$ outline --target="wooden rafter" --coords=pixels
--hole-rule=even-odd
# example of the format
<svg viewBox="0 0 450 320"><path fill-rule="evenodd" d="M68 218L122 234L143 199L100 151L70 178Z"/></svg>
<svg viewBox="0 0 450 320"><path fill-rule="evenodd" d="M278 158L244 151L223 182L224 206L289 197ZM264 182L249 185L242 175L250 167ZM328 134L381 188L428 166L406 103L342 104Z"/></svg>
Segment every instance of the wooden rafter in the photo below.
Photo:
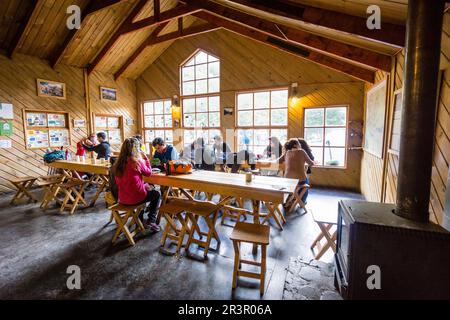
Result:
<svg viewBox="0 0 450 320"><path fill-rule="evenodd" d="M204 33L219 29L220 27L210 23L204 24L187 28L182 30L178 29L177 31L172 32L159 36L158 35L162 30L165 25L159 25L146 40L127 60L121 68L116 72L114 76L116 80L119 78L147 47L164 42L174 40L180 39Z"/></svg>
<svg viewBox="0 0 450 320"><path fill-rule="evenodd" d="M285 26L279 25L267 20L209 1L189 0L185 0L186 3L200 7L217 16L223 18L245 25L273 37L319 52L325 55L332 55L338 59L344 59L356 62L369 67L389 72L391 68L391 57L365 49L346 44L330 39L308 33L304 31Z"/></svg>
<svg viewBox="0 0 450 320"><path fill-rule="evenodd" d="M322 65L347 74L358 79L371 83L374 83L375 77L375 72L346 62L320 53L305 49L274 37L269 36L265 33L260 31L221 17L217 16L205 11L192 14L196 17L218 26L246 37L292 54L297 56Z"/></svg>
<svg viewBox="0 0 450 320"><path fill-rule="evenodd" d="M10 48L8 51L8 55L11 59L16 52L21 41L27 30L28 30L31 23L33 14L37 11L39 0L31 0L30 8L27 13L20 27L20 28L15 35Z"/></svg>
<svg viewBox="0 0 450 320"><path fill-rule="evenodd" d="M381 29L375 29L371 30L366 27L366 18L354 16L351 15L291 2L287 0L277 2L273 1L255 0L229 0L232 2L287 18L328 28L343 32L360 36L385 43L391 45L403 47L405 43L405 27L400 25L383 22Z"/></svg>
<svg viewBox="0 0 450 320"><path fill-rule="evenodd" d="M128 1L126 0L102 0L104 1L91 0L88 5L82 13L81 20L81 25L85 21L88 16L102 10L122 2ZM79 30L73 29L67 35L64 40L61 46L57 50L50 60L51 66L54 68L62 59L67 49L75 38Z"/></svg>
<svg viewBox="0 0 450 320"><path fill-rule="evenodd" d="M114 45L119 38L125 34L143 29L161 25L174 19L188 15L202 10L189 5L179 5L172 9L159 13L159 20L154 16L134 22L133 21L138 13L139 13L143 6L142 1L143 1L145 5L146 0L142 0L135 8L140 10L134 10L113 35L97 56L90 64L88 68L88 73L90 74Z"/></svg>

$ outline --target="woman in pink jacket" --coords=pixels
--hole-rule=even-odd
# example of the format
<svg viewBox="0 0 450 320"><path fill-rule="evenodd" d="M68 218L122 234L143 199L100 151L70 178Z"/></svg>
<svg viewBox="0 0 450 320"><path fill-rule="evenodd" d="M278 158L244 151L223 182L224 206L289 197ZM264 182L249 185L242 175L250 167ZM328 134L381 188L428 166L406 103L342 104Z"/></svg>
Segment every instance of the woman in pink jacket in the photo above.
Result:
<svg viewBox="0 0 450 320"><path fill-rule="evenodd" d="M140 149L140 143L138 139L134 138L127 138L124 142L121 148L120 154L112 168L113 173L118 190L119 203L125 205L135 205L144 203L148 203L145 209L138 215L143 222L144 212L148 212L148 219L144 222L144 226L155 231L159 231L160 229L156 222L157 209L159 204L160 193L151 186L143 182L143 176L150 176L153 172L148 158Z"/></svg>

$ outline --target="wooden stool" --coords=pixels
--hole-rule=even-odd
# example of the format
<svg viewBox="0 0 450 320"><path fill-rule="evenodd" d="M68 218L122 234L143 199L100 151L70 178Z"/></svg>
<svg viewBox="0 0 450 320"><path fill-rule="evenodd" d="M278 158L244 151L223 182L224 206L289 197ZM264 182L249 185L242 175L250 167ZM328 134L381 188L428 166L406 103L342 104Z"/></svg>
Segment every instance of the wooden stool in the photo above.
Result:
<svg viewBox="0 0 450 320"><path fill-rule="evenodd" d="M24 197L25 196L29 198L29 201L32 201L37 202L38 200L30 191L31 188L37 179L36 177L31 177L27 176L29 177L24 177L11 180L9 180L11 184L12 184L16 187L17 191L17 192L10 202L11 205L13 205L15 201Z"/></svg>
<svg viewBox="0 0 450 320"><path fill-rule="evenodd" d="M284 206L286 209L286 214L289 214L296 209L297 203L301 208L305 209L304 210L305 215L308 212L305 203L303 203L302 198L306 192L311 188L308 184L303 184L305 185L297 186L293 194L289 196Z"/></svg>
<svg viewBox="0 0 450 320"><path fill-rule="evenodd" d="M311 246L311 250L313 251L314 256L316 260L319 260L330 247L336 253L336 245L337 229L335 229L333 233L330 233L333 227L337 225L337 220L336 216L331 216L331 218L329 214L314 214L312 211L312 215L314 220L320 228L321 232L313 242ZM320 241L324 238L326 239L326 244L322 245ZM317 250L317 254L314 254L315 248Z"/></svg>
<svg viewBox="0 0 450 320"><path fill-rule="evenodd" d="M270 202L266 202L264 203L267 208L269 212L266 214L259 214L261 215L259 216L264 218L262 222L262 224L268 223L270 218L273 218L280 230L284 230L282 224L287 222L286 221L286 220L278 205L274 204Z"/></svg>
<svg viewBox="0 0 450 320"><path fill-rule="evenodd" d="M186 233L190 231L188 224L188 219L183 216L185 209L189 204L189 200L174 198L176 199L168 199L168 201L159 208L159 212L166 221L167 222L163 232L163 235L161 241L161 248L164 248L167 238L176 241L177 247L175 253L179 253L181 247ZM177 225L177 219L181 225L180 229Z"/></svg>
<svg viewBox="0 0 450 320"><path fill-rule="evenodd" d="M61 214L64 210L69 209L70 214L73 214L77 208L80 201L87 207L88 205L83 196L83 192L86 185L88 181L74 179L57 185L65 196L62 202L60 210ZM80 187L80 190L76 189Z"/></svg>
<svg viewBox="0 0 450 320"><path fill-rule="evenodd" d="M264 295L266 264L266 253L267 245L269 245L270 227L265 225L237 222L230 237L233 243L235 254L232 289L236 289L239 276L260 279L260 294ZM250 243L261 247L261 262L254 261L242 260L240 255L241 243L242 242ZM261 268L260 273L249 272L240 270L242 263L258 266Z"/></svg>
<svg viewBox="0 0 450 320"><path fill-rule="evenodd" d="M128 206L117 204L109 208L111 211L117 226L116 232L112 239L112 243L115 244L116 240L123 233L131 245L135 246L134 236L141 232L146 231L142 223L139 218L139 213L145 208L145 203L140 205ZM132 226L136 226L135 230L132 232L129 231Z"/></svg>
<svg viewBox="0 0 450 320"><path fill-rule="evenodd" d="M189 249L191 244L195 243L199 246L204 248L204 257L206 258L210 247L210 243L213 237L217 240L217 245L216 250L218 250L220 243L220 239L215 228L215 224L217 219L219 209L223 206L223 203L216 204L213 202L207 201L191 200L187 208L185 208L188 217L192 224L189 233L189 237L185 249L187 254L189 254ZM208 228L207 232L202 232L198 223L199 218L203 218L206 223ZM196 232L199 235L200 239L195 239L194 236ZM206 236L206 241L202 241L202 236Z"/></svg>
<svg viewBox="0 0 450 320"><path fill-rule="evenodd" d="M38 185L44 189L44 194L42 202L39 207L45 211L48 207L49 203L53 200L58 201L57 197L60 190L59 185L63 183L65 176L61 174L55 174L57 175L42 176L38 179L43 180L38 182Z"/></svg>
<svg viewBox="0 0 450 320"><path fill-rule="evenodd" d="M231 220L235 220L236 222L240 221L240 217L243 216L245 222L247 219L247 215L252 215L253 213L252 211L245 209L241 207L237 207L229 205L224 205L223 207L223 211L221 221L221 225L224 225L224 221L228 216Z"/></svg>

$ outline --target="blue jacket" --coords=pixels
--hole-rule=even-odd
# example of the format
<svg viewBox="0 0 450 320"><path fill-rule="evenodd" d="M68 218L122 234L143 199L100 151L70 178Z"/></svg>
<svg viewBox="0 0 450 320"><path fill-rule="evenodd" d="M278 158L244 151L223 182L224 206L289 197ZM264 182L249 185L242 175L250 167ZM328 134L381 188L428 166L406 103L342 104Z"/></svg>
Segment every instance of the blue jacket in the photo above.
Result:
<svg viewBox="0 0 450 320"><path fill-rule="evenodd" d="M157 151L156 150L153 157L154 159L158 159L162 162L160 163L164 163L171 160L176 160L178 159L178 155L176 149L171 145L167 145L165 152L161 153L160 153Z"/></svg>

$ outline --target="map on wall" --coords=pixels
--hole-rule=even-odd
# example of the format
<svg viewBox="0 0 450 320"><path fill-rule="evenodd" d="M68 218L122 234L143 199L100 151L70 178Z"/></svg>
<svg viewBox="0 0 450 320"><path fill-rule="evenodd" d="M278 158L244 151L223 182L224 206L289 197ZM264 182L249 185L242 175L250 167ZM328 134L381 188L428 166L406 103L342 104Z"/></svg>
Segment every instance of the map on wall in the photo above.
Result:
<svg viewBox="0 0 450 320"><path fill-rule="evenodd" d="M365 132L364 150L382 159L383 143L385 120L386 98L386 87L387 81L383 80L367 92L366 103Z"/></svg>

